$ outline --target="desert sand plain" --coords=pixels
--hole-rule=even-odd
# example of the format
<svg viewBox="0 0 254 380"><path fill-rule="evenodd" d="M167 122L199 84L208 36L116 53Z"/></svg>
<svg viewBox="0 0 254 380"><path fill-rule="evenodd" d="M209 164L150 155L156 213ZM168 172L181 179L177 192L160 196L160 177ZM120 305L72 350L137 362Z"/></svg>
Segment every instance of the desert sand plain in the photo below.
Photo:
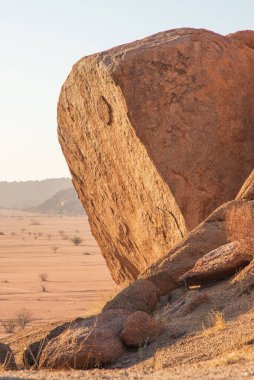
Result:
<svg viewBox="0 0 254 380"><path fill-rule="evenodd" d="M0 257L1 261L0 272L0 298L1 302L0 315L0 322L16 318L16 314L24 310L32 314L29 326L42 324L46 322L66 320L85 315L94 310L105 300L115 287L99 248L90 231L87 216L78 217L34 215L15 211L11 212L0 210ZM75 246L70 240L74 235L83 238L81 245ZM0 325L0 338L8 337L1 323ZM47 276L46 281L42 281L40 277L44 272Z"/></svg>

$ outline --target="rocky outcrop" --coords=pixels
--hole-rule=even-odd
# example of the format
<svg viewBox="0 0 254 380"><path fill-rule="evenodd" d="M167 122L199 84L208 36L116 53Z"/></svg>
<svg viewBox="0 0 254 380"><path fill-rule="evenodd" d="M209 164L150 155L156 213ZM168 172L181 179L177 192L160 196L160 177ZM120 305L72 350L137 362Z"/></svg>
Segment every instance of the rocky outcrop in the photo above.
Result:
<svg viewBox="0 0 254 380"><path fill-rule="evenodd" d="M58 107L58 127L59 139L73 178L74 184L88 215L92 231L99 244L115 281L124 284L132 281L150 265L164 255L185 237L188 228L193 229L221 204L234 198L240 186L254 165L253 139L254 108L252 102L254 95L254 52L252 48L253 32L246 32L228 36L223 36L205 30L177 29L157 34L144 39L84 58L75 64L61 91Z"/></svg>
<svg viewBox="0 0 254 380"><path fill-rule="evenodd" d="M7 344L1 343L0 344L0 371L3 370L16 370L17 368L14 356L11 349L10 348Z"/></svg>
<svg viewBox="0 0 254 380"><path fill-rule="evenodd" d="M148 344L154 341L159 333L155 319L148 314L140 311L138 311L129 315L124 322L123 329L120 336L122 341L126 346L138 348Z"/></svg>
<svg viewBox="0 0 254 380"><path fill-rule="evenodd" d="M211 269L217 268L219 278L224 269L226 274L229 265L232 265L231 269L233 270L233 264L235 259L240 266L235 268L235 273L241 266L241 262L246 262L246 257L251 251L238 252L244 256L237 258L237 254L230 250L226 244L236 240L244 240L247 245L253 233L254 219L254 201L247 201L243 199L238 199L224 204L216 210L202 223L194 230L177 246L169 252L169 254L148 268L141 276L151 281L156 287L160 295L170 292L178 287L184 274L194 268L197 262L197 268L201 269L199 263L206 264L211 264ZM218 252L223 253L225 261L222 258L220 265L216 258ZM216 272L212 272L215 279L216 277ZM212 266L216 264L216 268Z"/></svg>
<svg viewBox="0 0 254 380"><path fill-rule="evenodd" d="M223 280L242 270L245 267L251 262L254 256L254 247L248 247L245 241L240 242L234 241L220 247L203 256L202 258L198 260L192 269L179 278L179 282L184 282L187 286L192 285L198 285L216 281Z"/></svg>

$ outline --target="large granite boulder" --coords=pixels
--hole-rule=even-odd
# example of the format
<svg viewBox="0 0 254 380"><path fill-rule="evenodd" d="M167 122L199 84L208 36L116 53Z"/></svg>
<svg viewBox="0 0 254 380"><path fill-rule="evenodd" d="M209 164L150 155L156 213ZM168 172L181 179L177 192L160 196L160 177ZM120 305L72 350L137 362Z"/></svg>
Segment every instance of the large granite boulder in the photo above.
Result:
<svg viewBox="0 0 254 380"><path fill-rule="evenodd" d="M253 148L254 134L254 51L253 47L254 33L250 31L224 36L205 30L187 29L177 29L160 33L147 38L81 59L75 64L62 89L58 106L58 132L61 145L72 175L74 185L87 212L93 234L97 240L115 281L124 284L132 281L151 264L162 257L185 237L188 229L192 230L221 204L234 198L241 185L254 166L254 152Z"/></svg>

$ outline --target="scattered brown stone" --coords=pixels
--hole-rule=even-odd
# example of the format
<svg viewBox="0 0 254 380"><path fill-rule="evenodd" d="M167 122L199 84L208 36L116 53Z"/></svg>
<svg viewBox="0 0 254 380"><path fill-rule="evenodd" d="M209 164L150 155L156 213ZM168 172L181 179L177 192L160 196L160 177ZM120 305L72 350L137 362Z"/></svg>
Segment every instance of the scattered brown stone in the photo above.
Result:
<svg viewBox="0 0 254 380"><path fill-rule="evenodd" d="M11 349L10 348L7 344L1 343L0 344L0 369L3 370L16 370L17 368L14 356Z"/></svg>
<svg viewBox="0 0 254 380"><path fill-rule="evenodd" d="M156 322L153 317L141 311L138 311L133 313L128 316L124 323L123 329L120 336L122 341L126 346L133 347L137 348L143 346L152 342L157 338L158 333L157 326Z"/></svg>
<svg viewBox="0 0 254 380"><path fill-rule="evenodd" d="M74 184L89 217L92 231L99 244L113 277L117 283L125 284L133 281L150 265L162 257L185 237L188 228L192 229L205 219L216 207L233 198L246 177L254 167L253 138L254 108L251 100L254 96L254 51L251 47L254 32L244 31L225 37L210 31L186 28L167 31L84 58L75 64L62 89L58 106L58 132L61 145L72 174Z"/></svg>
<svg viewBox="0 0 254 380"><path fill-rule="evenodd" d="M114 309L125 309L131 312L139 311L150 312L154 310L156 306L158 298L157 289L155 285L151 281L145 280L138 280L131 285L124 289L120 292L110 301L104 306L103 311Z"/></svg>
<svg viewBox="0 0 254 380"><path fill-rule="evenodd" d="M109 310L97 316L81 320L71 325L60 335L48 343L42 352L39 364L40 368L49 368L62 369L60 368L86 369L101 366L112 363L120 356L124 353L125 349L119 337L120 332L123 328L124 322L130 313L126 310Z"/></svg>

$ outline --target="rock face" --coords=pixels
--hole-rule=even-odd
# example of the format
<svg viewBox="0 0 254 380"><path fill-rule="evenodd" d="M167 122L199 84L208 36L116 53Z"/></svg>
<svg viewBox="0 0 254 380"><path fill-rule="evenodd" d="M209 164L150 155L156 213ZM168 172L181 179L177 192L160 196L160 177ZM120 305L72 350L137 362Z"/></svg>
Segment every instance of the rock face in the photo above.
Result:
<svg viewBox="0 0 254 380"><path fill-rule="evenodd" d="M9 346L3 343L0 343L0 369L5 370L16 370L17 368L14 356Z"/></svg>
<svg viewBox="0 0 254 380"><path fill-rule="evenodd" d="M243 199L250 200L254 200L254 169L244 183L239 192L237 195L236 199Z"/></svg>
<svg viewBox="0 0 254 380"><path fill-rule="evenodd" d="M234 198L240 186L254 166L254 109L253 105L254 91L254 32L247 31L226 37L204 30L180 29L160 33L144 39L84 58L75 64L62 89L58 106L58 127L59 139L73 178L74 185L89 217L92 231L99 244L113 277L117 283L128 283L137 278L142 271L165 254L185 237L188 228L192 229L202 221L219 205Z"/></svg>

